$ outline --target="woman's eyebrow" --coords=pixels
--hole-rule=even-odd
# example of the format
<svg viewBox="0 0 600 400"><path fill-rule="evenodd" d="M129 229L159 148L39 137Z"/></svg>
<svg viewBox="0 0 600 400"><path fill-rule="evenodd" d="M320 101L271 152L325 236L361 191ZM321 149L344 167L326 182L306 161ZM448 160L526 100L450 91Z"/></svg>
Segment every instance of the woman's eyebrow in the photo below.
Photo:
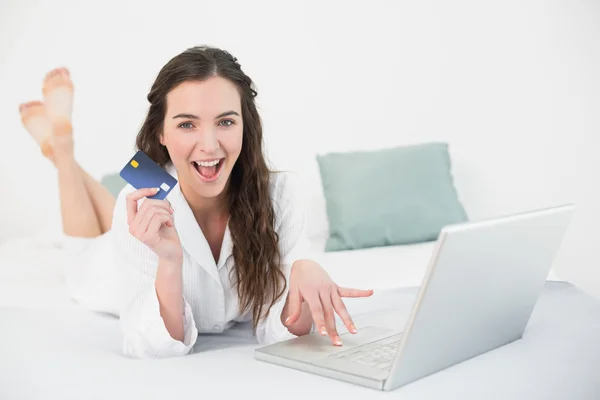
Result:
<svg viewBox="0 0 600 400"><path fill-rule="evenodd" d="M194 119L198 120L201 119L197 116L192 114L183 113L181 113L174 116L173 119L180 118L190 119ZM215 117L215 119L218 119L227 116L231 115L235 115L239 117L239 113L235 111L231 110L222 113Z"/></svg>
<svg viewBox="0 0 600 400"><path fill-rule="evenodd" d="M239 117L239 114L235 111L232 110L222 113L215 117L215 119L218 119L227 116L231 115L235 115Z"/></svg>
<svg viewBox="0 0 600 400"><path fill-rule="evenodd" d="M173 117L173 119L179 118L192 119L200 119L199 117L192 114L180 113Z"/></svg>

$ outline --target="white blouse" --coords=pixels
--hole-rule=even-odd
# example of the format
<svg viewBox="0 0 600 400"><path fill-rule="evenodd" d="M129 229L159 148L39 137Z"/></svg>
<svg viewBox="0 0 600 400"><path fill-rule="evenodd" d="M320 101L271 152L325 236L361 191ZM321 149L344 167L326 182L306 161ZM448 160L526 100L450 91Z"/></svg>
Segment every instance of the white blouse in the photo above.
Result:
<svg viewBox="0 0 600 400"><path fill-rule="evenodd" d="M183 247L183 262L182 266L185 338L183 342L173 339L167 331L159 311L159 303L155 288L155 279L159 259L152 250L129 233L126 208L126 195L136 189L128 184L120 193L116 202L111 231L115 260L123 279L123 306L120 312L120 320L123 338L123 351L127 356L139 358L153 358L186 355L198 340L198 333L208 333L223 332L237 322L252 321L251 311L242 315L238 306L238 294L229 277L234 265L231 236L227 226L217 264L207 242L178 184L167 197L174 210L174 221ZM306 239L306 226L303 208L299 206L293 177L287 172L271 173L270 191L275 213L275 229L279 236L279 246L282 259L282 268L288 283L290 270L294 261L308 257L308 243ZM260 322L257 328L257 341L264 345L296 337L282 324L280 316L288 293L287 283L285 293L271 309L267 318ZM166 169L177 179L176 171L171 163Z"/></svg>

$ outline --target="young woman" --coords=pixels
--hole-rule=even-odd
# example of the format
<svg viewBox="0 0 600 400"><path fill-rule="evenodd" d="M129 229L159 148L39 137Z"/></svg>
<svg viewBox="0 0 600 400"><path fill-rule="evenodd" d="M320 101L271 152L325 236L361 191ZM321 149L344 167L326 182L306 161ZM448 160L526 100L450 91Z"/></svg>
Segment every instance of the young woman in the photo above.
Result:
<svg viewBox="0 0 600 400"><path fill-rule="evenodd" d="M91 307L103 311L113 311L120 316L125 354L134 357L164 357L188 354L202 332L222 332L237 322L251 321L260 344L266 344L309 333L314 327L336 345L342 344L335 326L334 313L339 315L350 332L357 333L342 297L368 297L373 291L343 288L336 285L321 266L307 258L304 215L297 203L294 186L288 174L269 171L262 152L262 126L255 104L256 91L252 82L229 52L209 47L193 47L174 57L161 69L148 96L150 109L136 140L137 146L176 178L179 183L165 200L147 199L157 192L156 188L133 189L129 184L115 200L102 186L87 175L74 161L70 120L73 90L68 71L61 69L51 72L45 82L45 103L29 103L21 107L24 124L40 144L44 154L52 160L58 169L63 227L67 236L94 238L94 254L102 255L77 266L87 271L76 280L73 291L85 286L90 304L108 304L88 296L115 300L117 304Z"/></svg>

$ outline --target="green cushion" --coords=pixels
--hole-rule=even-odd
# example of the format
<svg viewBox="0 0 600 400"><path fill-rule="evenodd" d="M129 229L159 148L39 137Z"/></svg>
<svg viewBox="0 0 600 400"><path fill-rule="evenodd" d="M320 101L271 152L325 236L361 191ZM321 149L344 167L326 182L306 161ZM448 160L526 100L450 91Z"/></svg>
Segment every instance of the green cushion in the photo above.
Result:
<svg viewBox="0 0 600 400"><path fill-rule="evenodd" d="M436 240L443 225L463 222L467 220L465 211L458 198L451 172L451 163L447 143L427 143L372 151L362 151L342 153L333 153L317 156L326 203L326 208L329 225L329 233L325 250L333 251L416 243Z"/></svg>
<svg viewBox="0 0 600 400"><path fill-rule="evenodd" d="M106 175L101 179L101 183L116 197L117 197L121 190L126 186L127 182L122 179L118 173L110 174Z"/></svg>

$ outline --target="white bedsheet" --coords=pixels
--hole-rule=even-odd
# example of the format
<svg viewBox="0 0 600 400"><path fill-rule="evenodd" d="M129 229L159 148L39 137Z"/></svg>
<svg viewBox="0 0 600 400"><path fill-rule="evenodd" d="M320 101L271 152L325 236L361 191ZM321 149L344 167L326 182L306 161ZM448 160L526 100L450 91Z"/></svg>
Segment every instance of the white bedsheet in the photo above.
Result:
<svg viewBox="0 0 600 400"><path fill-rule="evenodd" d="M237 326L224 334L215 336L207 335L200 338L193 354L175 359L155 360L130 360L121 356L118 320L114 317L88 312L68 299L61 272L62 254L57 246L45 240L19 240L0 247L0 399L163 399L174 396L185 398L242 398L255 393L266 399L342 398L348 399L381 398L390 394L256 361L253 352L257 345L247 325ZM577 393L588 394L597 381L585 376L568 376L568 369L531 372L532 384L527 382L530 365L526 359L509 369L501 362L507 357L519 357L519 347L508 347L502 350L482 356L476 361L459 365L394 392L392 397L406 399L439 398L491 398L490 393L503 393L504 398L520 398L518 390L528 386L528 399L537 398L530 393L538 393L547 399L548 390L536 391L541 378L554 385L549 391L565 398L585 398ZM394 287L419 285L427 267L433 243L358 251L322 254L318 258L340 285L374 288L377 292L370 300L348 299L347 304L352 315L361 316L365 311L388 309L398 298L394 292L385 290ZM557 382L558 376L564 376L573 383L565 386ZM562 350L561 357L568 359L570 352ZM548 342L542 348L555 351ZM360 329L362 319L356 321Z"/></svg>

